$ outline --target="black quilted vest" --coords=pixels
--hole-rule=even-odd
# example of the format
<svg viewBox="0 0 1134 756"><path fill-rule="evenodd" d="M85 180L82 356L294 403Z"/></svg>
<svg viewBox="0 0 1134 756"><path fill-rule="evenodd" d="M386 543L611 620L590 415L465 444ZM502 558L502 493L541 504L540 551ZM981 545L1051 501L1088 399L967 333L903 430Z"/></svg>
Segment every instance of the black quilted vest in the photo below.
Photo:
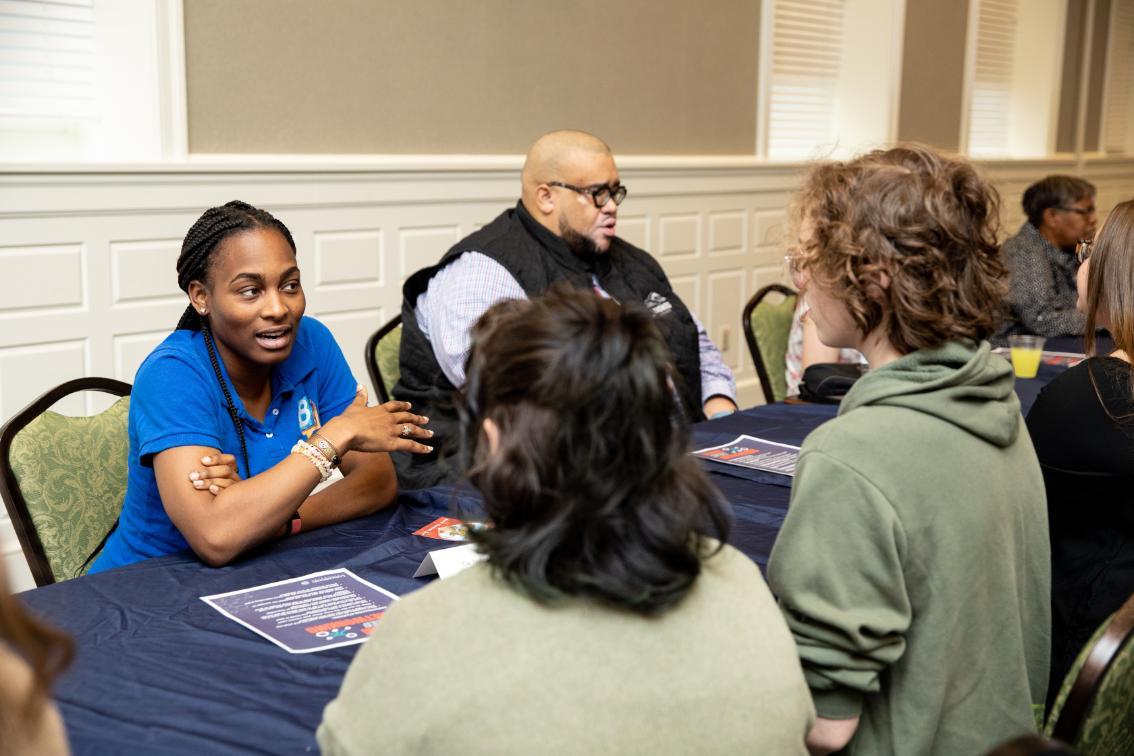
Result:
<svg viewBox="0 0 1134 756"><path fill-rule="evenodd" d="M529 297L538 296L554 283L564 280L579 288L592 289L592 275L605 292L620 302L638 302L651 310L671 352L686 415L693 422L704 419L701 400L700 358L697 331L691 313L673 290L663 270L649 254L616 237L606 252L585 258L573 253L563 240L539 224L519 203L450 249L436 265L418 271L406 281L403 290L400 377L392 392L395 398L413 403L413 412L429 416L435 450L431 455L394 454L401 488L422 488L458 478L455 461L458 441L457 416L453 406L454 387L438 365L429 342L419 328L414 313L416 302L436 273L466 251L476 251L498 262L514 276Z"/></svg>

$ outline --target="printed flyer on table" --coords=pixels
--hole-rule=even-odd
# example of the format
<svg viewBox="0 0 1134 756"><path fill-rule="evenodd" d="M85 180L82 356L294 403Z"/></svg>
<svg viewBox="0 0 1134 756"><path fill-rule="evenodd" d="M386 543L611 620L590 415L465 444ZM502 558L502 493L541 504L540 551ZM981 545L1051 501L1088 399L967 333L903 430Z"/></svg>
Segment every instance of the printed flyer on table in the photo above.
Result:
<svg viewBox="0 0 1134 756"><path fill-rule="evenodd" d="M770 441L747 435L741 435L727 443L694 451L695 456L712 461L759 470L793 476L795 467L799 454L799 447Z"/></svg>
<svg viewBox="0 0 1134 756"><path fill-rule="evenodd" d="M394 594L359 577L344 567L231 592L202 597L203 601L224 615L264 637L291 653L309 653L337 647L362 643L369 637L387 609L398 597Z"/></svg>

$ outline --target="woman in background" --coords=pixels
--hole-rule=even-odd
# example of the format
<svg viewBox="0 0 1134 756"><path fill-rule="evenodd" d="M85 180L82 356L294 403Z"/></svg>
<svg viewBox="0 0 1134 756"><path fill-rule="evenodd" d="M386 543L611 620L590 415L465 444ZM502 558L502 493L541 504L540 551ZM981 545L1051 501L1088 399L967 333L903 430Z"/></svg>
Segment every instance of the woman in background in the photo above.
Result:
<svg viewBox="0 0 1134 756"><path fill-rule="evenodd" d="M91 569L95 572L190 548L208 565L222 565L261 542L371 513L395 500L396 478L387 451L426 453L432 449L416 439L428 439L432 432L419 427L428 419L410 413L408 403L394 402L368 408L365 391L353 378L340 349L325 326L304 314L306 304L291 231L269 213L237 200L206 211L187 233L177 265L178 283L190 301L175 331L147 357L137 372L130 402L128 487L119 524ZM316 493L311 492L340 467L344 478Z"/></svg>
<svg viewBox="0 0 1134 756"><path fill-rule="evenodd" d="M461 425L468 476L482 492L491 527L474 535L488 560L397 601L349 668L339 695L327 708L317 736L327 755L372 753L376 743L391 753L804 753L804 736L814 715L792 642L756 565L724 542L729 515L690 451L672 389L667 349L649 313L584 291L554 290L543 299L499 303L474 328Z"/></svg>
<svg viewBox="0 0 1134 756"><path fill-rule="evenodd" d="M67 637L30 617L14 597L10 595L2 566L0 566L0 756L60 756L69 753L66 735L59 712L50 698L50 687L53 680L70 662L73 652L71 642Z"/></svg>
<svg viewBox="0 0 1134 756"><path fill-rule="evenodd" d="M1109 354L1092 356L1056 377L1041 391L1026 420L1042 466L1047 496L1053 567L1052 604L1052 664L1048 700L1053 700L1076 656L1098 626L1134 592L1134 386L1131 363L1134 346L1134 202L1123 202L1112 210L1094 242L1079 243L1078 309L1086 314L1086 353L1094 353L1096 328L1108 328L1116 346Z"/></svg>

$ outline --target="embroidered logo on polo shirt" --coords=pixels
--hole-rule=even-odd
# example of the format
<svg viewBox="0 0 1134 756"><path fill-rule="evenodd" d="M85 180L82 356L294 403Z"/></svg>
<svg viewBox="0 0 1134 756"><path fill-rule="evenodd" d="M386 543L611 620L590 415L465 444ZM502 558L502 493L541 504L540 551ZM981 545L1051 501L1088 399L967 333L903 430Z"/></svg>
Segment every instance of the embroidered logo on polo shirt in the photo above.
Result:
<svg viewBox="0 0 1134 756"><path fill-rule="evenodd" d="M666 298L657 292L651 292L644 301L644 303L656 317L664 315L668 313L672 310L672 306Z"/></svg>
<svg viewBox="0 0 1134 756"><path fill-rule="evenodd" d="M298 401L298 421L300 430L306 438L310 438L321 426L316 405L305 396Z"/></svg>

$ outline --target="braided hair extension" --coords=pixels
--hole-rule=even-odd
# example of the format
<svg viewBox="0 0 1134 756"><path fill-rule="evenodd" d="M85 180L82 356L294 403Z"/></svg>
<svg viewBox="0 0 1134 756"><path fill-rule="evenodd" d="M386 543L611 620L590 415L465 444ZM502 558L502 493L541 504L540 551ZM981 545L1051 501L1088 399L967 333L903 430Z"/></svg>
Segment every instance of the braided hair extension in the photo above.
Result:
<svg viewBox="0 0 1134 756"><path fill-rule="evenodd" d="M226 400L226 408L239 438L246 479L251 477L251 473L245 436L242 423L230 392L221 372L213 338L203 315L200 319L200 325L211 364Z"/></svg>
<svg viewBox="0 0 1134 756"><path fill-rule="evenodd" d="M234 234L260 228L273 228L282 234L294 252L296 247L293 237L285 225L269 213L242 201L234 200L224 205L207 209L186 234L176 266L179 287L188 294L191 281L208 282L213 261L213 253L223 240ZM213 371L225 397L227 411L239 437L245 477L252 477L244 431L232 396L222 374L213 337L206 317L197 312L190 303L180 318L175 330L196 330L202 333Z"/></svg>

